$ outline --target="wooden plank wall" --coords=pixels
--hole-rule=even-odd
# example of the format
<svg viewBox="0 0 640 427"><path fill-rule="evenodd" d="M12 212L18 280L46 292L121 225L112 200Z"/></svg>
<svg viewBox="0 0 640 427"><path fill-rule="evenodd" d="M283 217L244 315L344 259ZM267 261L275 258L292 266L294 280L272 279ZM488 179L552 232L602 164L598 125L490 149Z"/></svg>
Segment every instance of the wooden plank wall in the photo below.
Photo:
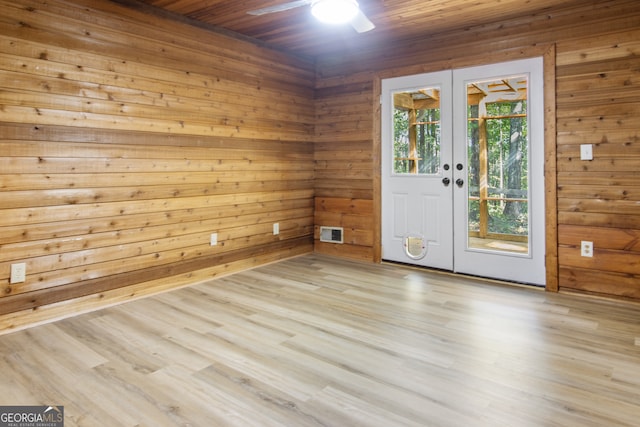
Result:
<svg viewBox="0 0 640 427"><path fill-rule="evenodd" d="M541 46L552 45L556 48L557 203L557 224L548 225L558 230L558 279L560 289L581 291L640 299L640 107L640 9L636 0L590 1L573 8L517 18L494 25L467 28L398 45L380 46L374 51L355 51L347 57L318 59L316 87L317 142L316 225L341 225L346 228L347 244L329 246L316 242L315 251L375 260L378 230L376 164L370 177L365 169L379 155L374 128L369 127L369 120L378 110L378 99L370 99L378 77L388 77L509 60L527 56ZM579 161L580 144L594 144L594 161ZM580 257L580 240L594 241L594 258Z"/></svg>
<svg viewBox="0 0 640 427"><path fill-rule="evenodd" d="M371 136L374 125L373 116L364 106L371 106L373 93L371 83L369 81L350 87L340 84L339 89L318 87L316 91L316 143L315 154L316 174L315 197L315 250L322 253L370 261L373 260L374 245L373 188L373 180L375 166L374 155L371 149ZM338 226L344 228L343 244L319 242L319 226Z"/></svg>
<svg viewBox="0 0 640 427"><path fill-rule="evenodd" d="M174 285L313 251L313 140L314 136L313 63L250 43L108 2L85 0L0 0L0 245L0 314L32 311L36 308L91 295L120 299L146 292L142 284L184 274ZM10 264L26 262L26 283L10 284ZM211 232L218 232L218 246L209 245ZM276 221L281 229L278 236L271 232Z"/></svg>

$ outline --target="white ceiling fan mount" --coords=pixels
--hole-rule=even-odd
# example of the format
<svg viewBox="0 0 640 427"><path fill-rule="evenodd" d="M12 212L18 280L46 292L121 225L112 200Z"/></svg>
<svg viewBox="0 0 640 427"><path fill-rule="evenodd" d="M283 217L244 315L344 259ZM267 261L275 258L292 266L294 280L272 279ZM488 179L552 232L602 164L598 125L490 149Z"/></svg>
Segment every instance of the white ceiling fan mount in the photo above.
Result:
<svg viewBox="0 0 640 427"><path fill-rule="evenodd" d="M246 13L256 16L288 10L299 7L310 5L312 14L322 22L332 24L344 24L349 23L357 32L361 33L369 31L376 27L366 16L361 10L356 0L297 0L269 7L253 10Z"/></svg>

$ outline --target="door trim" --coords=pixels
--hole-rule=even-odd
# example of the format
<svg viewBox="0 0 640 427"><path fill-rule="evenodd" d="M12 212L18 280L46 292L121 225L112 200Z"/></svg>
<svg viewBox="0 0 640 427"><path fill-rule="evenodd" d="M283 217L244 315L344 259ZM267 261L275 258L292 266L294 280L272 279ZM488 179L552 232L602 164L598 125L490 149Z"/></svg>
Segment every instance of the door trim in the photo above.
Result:
<svg viewBox="0 0 640 427"><path fill-rule="evenodd" d="M555 83L556 79L555 66L555 44L550 44L519 49L471 58L463 58L455 61L447 60L432 62L428 68L423 64L404 68L382 71L376 74L373 79L373 100L381 100L381 79L441 70L447 68L458 68L490 64L494 62L502 62L539 56L543 57L544 103L544 170L545 210L545 247L546 281L545 290L558 292L558 260L557 177L556 160L557 156L556 135ZM372 144L373 166L373 215L374 225L373 262L382 263L381 238L382 229L381 212L381 176L382 170L381 159L382 151L381 128L381 102L374 102L373 115L373 139Z"/></svg>

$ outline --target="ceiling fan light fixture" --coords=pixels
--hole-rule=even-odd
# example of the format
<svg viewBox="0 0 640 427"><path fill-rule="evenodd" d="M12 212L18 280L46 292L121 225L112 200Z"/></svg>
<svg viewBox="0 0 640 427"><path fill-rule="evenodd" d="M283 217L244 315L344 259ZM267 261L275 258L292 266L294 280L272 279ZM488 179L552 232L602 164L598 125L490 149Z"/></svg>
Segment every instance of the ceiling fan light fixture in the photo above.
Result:
<svg viewBox="0 0 640 427"><path fill-rule="evenodd" d="M359 12L359 7L357 1L353 0L315 0L311 6L311 11L314 17L318 19L319 21L330 24L345 24L353 20Z"/></svg>

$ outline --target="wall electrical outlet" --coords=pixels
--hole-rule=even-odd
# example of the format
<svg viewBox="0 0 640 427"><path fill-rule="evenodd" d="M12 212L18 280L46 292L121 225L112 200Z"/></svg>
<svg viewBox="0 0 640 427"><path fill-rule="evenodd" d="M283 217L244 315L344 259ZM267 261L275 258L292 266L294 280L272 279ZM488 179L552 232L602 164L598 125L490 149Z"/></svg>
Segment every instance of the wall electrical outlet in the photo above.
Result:
<svg viewBox="0 0 640 427"><path fill-rule="evenodd" d="M17 263L11 265L10 283L12 284L25 282L26 278L26 263Z"/></svg>
<svg viewBox="0 0 640 427"><path fill-rule="evenodd" d="M593 257L593 242L589 241L581 241L581 256L586 257Z"/></svg>
<svg viewBox="0 0 640 427"><path fill-rule="evenodd" d="M218 242L218 238L217 233L211 233L210 238L210 245L212 246L216 246Z"/></svg>
<svg viewBox="0 0 640 427"><path fill-rule="evenodd" d="M279 223L274 223L273 226L273 235L278 235L279 233Z"/></svg>

